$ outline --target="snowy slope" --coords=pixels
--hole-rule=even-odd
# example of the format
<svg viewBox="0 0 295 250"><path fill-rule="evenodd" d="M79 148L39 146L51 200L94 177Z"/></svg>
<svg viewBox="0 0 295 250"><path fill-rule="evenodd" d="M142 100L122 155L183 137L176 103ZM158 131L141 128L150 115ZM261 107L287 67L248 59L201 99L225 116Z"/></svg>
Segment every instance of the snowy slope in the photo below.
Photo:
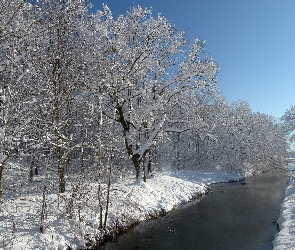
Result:
<svg viewBox="0 0 295 250"><path fill-rule="evenodd" d="M87 183L88 193L87 200L82 204L83 208L79 212L79 220L74 220L75 214L73 211L73 218L66 217L63 212L67 203L62 201L69 201L71 196L70 191L62 197L58 197L54 194L49 195L46 199L47 203L47 214L45 220L45 227L44 234L39 234L41 200L40 193L35 194L21 194L13 199L4 201L2 208L0 224L0 249L5 242L5 249L65 249L70 245L72 249L76 249L87 242L84 236L89 239L94 239L94 235L102 237L103 232L98 229L99 221L99 206L94 197L97 189L97 183ZM108 216L107 229L110 233L115 229L127 227L131 224L156 216L160 213L170 211L175 206L183 202L187 202L197 196L206 192L206 185L218 182L225 182L239 178L239 176L221 171L186 170L184 171L176 171L156 173L154 176L148 178L147 182L135 182L133 177L111 184L110 205Z"/></svg>
<svg viewBox="0 0 295 250"><path fill-rule="evenodd" d="M291 173L291 177L290 181L286 190L285 197L283 203L281 207L281 215L279 219L278 218L278 223L280 228L280 232L276 235L274 242L273 240L273 245L275 250L281 250L285 249L288 250L295 249L295 165L293 164L289 164L289 165L293 170Z"/></svg>

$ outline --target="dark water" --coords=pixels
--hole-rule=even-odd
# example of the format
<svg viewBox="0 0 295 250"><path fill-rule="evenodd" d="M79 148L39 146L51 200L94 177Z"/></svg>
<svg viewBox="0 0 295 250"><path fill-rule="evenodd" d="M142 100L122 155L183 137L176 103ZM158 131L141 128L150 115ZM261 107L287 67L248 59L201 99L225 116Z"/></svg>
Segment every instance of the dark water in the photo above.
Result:
<svg viewBox="0 0 295 250"><path fill-rule="evenodd" d="M169 249L216 249L220 250L241 249L253 250L264 249L272 249L272 245L271 241L277 232L276 219L279 217L280 205L284 197L285 191L289 178L287 172L283 171L276 171L269 173L265 173L259 176L249 178L244 181L236 183L216 184L212 186L212 194L210 193L203 198L201 202L192 202L187 205L179 207L178 209L165 217L150 221L144 222L110 242L101 249Z"/></svg>

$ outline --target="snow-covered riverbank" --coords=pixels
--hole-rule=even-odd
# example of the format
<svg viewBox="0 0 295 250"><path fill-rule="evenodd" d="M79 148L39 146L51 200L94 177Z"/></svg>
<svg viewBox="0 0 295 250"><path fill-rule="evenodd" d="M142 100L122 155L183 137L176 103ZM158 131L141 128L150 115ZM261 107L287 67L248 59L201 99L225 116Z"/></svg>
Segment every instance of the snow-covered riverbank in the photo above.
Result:
<svg viewBox="0 0 295 250"><path fill-rule="evenodd" d="M287 188L286 191L285 197L281 207L281 215L279 219L278 218L278 223L280 228L280 232L276 235L274 242L273 240L273 245L275 250L290 250L295 249L295 164L289 164L290 167L292 171L291 174L291 178Z"/></svg>
<svg viewBox="0 0 295 250"><path fill-rule="evenodd" d="M64 217L61 212L64 206L62 200L69 201L71 195L70 192L62 199L53 194L49 195L46 199L47 203L47 214L44 223L45 229L43 234L39 233L40 217L40 210L42 197L31 194L22 194L10 200L5 201L2 207L0 225L0 247L4 248L2 242L5 242L5 249L64 249L68 246L75 249L84 244L90 239L94 239L93 235L102 236L103 232L98 229L99 221L98 204L94 204L90 193L88 198L90 204L85 203L79 214L79 221ZM110 232L114 229L126 227L131 223L135 223L157 215L164 211L169 211L178 204L187 202L197 196L206 193L206 185L219 182L227 182L230 180L236 180L241 177L236 174L232 174L218 170L213 171L193 170L187 171L174 171L158 173L148 179L146 183L142 182L135 183L134 178L130 178L123 181L112 184L111 189L110 204L107 223L107 227ZM90 192L97 189L97 183L89 184L87 186Z"/></svg>

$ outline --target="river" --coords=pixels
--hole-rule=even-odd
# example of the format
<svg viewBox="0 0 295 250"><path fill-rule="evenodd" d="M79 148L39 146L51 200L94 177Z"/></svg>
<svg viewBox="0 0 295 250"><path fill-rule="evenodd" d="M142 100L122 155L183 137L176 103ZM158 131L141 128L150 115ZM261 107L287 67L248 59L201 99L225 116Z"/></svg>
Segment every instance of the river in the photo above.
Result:
<svg viewBox="0 0 295 250"><path fill-rule="evenodd" d="M118 249L122 250L141 249L167 249L171 250L196 249L216 249L220 250L224 249L228 250L233 249L251 249L255 250L266 249L272 249L272 240L278 231L276 221L280 213L280 205L283 199L289 178L287 172L278 170L248 178L244 181L233 183L225 183L215 184L211 186L211 191L200 202L196 201L180 206L166 216L154 220L143 222L100 248L111 250Z"/></svg>

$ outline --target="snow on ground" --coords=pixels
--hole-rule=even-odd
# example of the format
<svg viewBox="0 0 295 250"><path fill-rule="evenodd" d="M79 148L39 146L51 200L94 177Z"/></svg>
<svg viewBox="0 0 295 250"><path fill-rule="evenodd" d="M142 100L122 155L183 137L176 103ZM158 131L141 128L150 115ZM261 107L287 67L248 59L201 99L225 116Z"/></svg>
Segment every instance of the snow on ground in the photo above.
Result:
<svg viewBox="0 0 295 250"><path fill-rule="evenodd" d="M40 217L42 205L42 193L38 192L34 193L29 193L21 192L15 197L8 200L4 200L0 214L0 248L11 249L65 249L69 245L72 249L76 249L87 242L85 235L90 239L94 239L93 235L102 236L103 232L99 229L99 203L96 197L98 187L98 183L80 183L81 189L85 191L80 198L83 202L80 204L76 202L68 214L72 216L66 216L64 211L70 208L71 200L74 194L71 190L67 190L67 193L59 196L53 193L46 196L46 213L44 224L45 229L43 234L39 233L40 223ZM238 174L232 174L219 170L212 171L196 170L185 170L181 171L173 171L159 172L148 178L146 183L142 182L135 182L134 178L128 178L115 183L111 184L110 204L107 223L107 228L110 232L115 228L121 227L126 227L131 224L156 216L163 211L167 212L177 205L181 203L187 202L197 196L206 192L206 185L213 183L226 182L239 179Z"/></svg>
<svg viewBox="0 0 295 250"><path fill-rule="evenodd" d="M273 249L278 250L295 250L295 164L289 164L292 171L291 173L291 177L290 181L286 190L285 197L281 207L281 214L278 220L278 223L280 228L280 232L276 236L273 242Z"/></svg>

